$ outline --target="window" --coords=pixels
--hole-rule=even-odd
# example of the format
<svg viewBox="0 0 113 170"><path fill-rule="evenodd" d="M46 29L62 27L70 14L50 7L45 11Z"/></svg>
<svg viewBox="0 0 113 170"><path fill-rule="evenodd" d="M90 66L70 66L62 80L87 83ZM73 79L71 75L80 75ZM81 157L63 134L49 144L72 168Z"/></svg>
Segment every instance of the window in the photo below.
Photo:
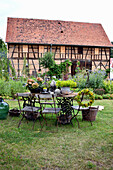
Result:
<svg viewBox="0 0 113 170"><path fill-rule="evenodd" d="M83 47L78 47L78 54L83 54Z"/></svg>

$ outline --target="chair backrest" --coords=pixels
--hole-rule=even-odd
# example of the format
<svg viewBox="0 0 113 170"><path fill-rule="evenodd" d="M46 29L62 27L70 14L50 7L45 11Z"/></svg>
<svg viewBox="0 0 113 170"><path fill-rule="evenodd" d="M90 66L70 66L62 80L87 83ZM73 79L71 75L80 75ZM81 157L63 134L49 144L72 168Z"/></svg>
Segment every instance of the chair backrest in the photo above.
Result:
<svg viewBox="0 0 113 170"><path fill-rule="evenodd" d="M28 92L29 93L16 93L16 96L19 97L28 97L32 94Z"/></svg>
<svg viewBox="0 0 113 170"><path fill-rule="evenodd" d="M40 104L44 102L42 101L48 101L48 105L49 104L49 100L51 104L51 100L53 103L55 108L56 108L55 95L51 94L36 94L36 97L38 97L39 101Z"/></svg>
<svg viewBox="0 0 113 170"><path fill-rule="evenodd" d="M32 97L31 93L16 93L16 95L15 95L17 98L20 110L21 110L20 100L20 96L22 98L23 102L23 106L24 108L27 104L28 105L32 106L33 105L32 102L31 97Z"/></svg>

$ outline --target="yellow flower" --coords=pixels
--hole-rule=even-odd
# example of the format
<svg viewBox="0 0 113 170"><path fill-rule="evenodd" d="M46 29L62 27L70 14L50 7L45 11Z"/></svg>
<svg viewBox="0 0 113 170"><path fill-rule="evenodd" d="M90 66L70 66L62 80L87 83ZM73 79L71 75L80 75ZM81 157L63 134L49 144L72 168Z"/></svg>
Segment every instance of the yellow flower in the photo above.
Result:
<svg viewBox="0 0 113 170"><path fill-rule="evenodd" d="M86 107L91 106L94 101L94 96L93 92L89 91L89 89L84 89L82 90L78 93L78 94L76 98L77 103L78 101L79 106L82 106ZM81 102L80 96L83 92L85 94L83 95L88 95L89 96L89 100L91 100L87 103L85 103Z"/></svg>
<svg viewBox="0 0 113 170"><path fill-rule="evenodd" d="M88 107L88 104L87 103L83 104L86 106L84 107Z"/></svg>

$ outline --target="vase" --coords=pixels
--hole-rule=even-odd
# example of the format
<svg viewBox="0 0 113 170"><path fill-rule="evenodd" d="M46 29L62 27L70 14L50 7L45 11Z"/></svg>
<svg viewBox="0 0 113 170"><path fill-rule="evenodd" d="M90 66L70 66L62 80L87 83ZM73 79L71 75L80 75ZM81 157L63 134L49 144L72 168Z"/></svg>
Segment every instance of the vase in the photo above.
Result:
<svg viewBox="0 0 113 170"><path fill-rule="evenodd" d="M0 98L0 119L6 119L9 111L9 104L3 101L3 98Z"/></svg>

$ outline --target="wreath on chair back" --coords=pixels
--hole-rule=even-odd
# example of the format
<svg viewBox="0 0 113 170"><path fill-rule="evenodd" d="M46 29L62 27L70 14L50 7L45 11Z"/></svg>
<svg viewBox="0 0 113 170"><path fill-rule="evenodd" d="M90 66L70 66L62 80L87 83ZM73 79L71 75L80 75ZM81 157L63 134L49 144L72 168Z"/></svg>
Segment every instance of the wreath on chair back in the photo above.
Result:
<svg viewBox="0 0 113 170"><path fill-rule="evenodd" d="M76 99L76 100L79 105L80 106L87 107L92 105L94 101L95 98L94 97L93 91L92 93L89 89L84 89L82 90L78 93L78 94L75 99ZM89 95L89 99L90 99L88 103L85 103L81 101L82 95Z"/></svg>

